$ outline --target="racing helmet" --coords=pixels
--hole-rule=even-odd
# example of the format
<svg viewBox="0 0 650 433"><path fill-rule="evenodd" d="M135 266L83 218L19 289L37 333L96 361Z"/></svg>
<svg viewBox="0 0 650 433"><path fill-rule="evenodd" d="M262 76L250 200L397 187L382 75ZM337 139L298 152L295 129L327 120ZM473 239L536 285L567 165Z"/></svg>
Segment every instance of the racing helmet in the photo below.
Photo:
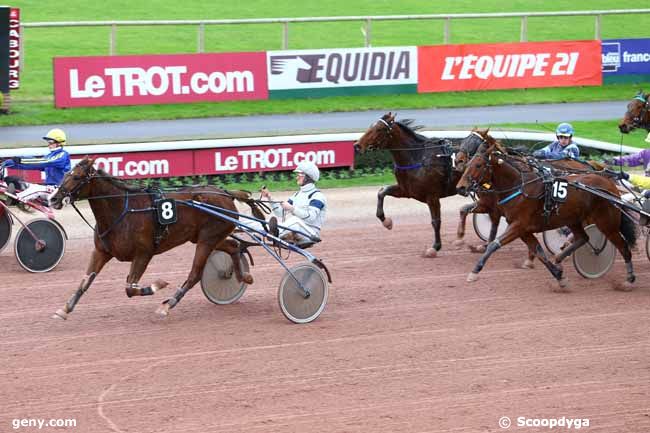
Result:
<svg viewBox="0 0 650 433"><path fill-rule="evenodd" d="M556 131L556 136L573 136L574 134L574 130L571 124L567 123L560 123L557 127L555 133Z"/></svg>
<svg viewBox="0 0 650 433"><path fill-rule="evenodd" d="M299 173L303 173L311 178L316 183L319 179L320 175L319 170L315 163L307 160L302 160L297 166L294 172Z"/></svg>
<svg viewBox="0 0 650 433"><path fill-rule="evenodd" d="M65 144L66 140L66 136L65 132L61 129L57 128L53 129L52 129L42 138L45 140L53 140L60 144L61 145Z"/></svg>

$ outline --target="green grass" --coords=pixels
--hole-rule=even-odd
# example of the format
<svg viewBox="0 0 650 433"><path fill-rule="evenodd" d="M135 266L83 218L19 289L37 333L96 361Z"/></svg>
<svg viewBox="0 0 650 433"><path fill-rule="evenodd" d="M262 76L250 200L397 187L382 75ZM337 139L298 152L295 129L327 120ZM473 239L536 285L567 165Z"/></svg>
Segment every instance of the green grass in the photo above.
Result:
<svg viewBox="0 0 650 433"><path fill-rule="evenodd" d="M132 107L102 107L59 110L53 107L52 60L54 56L108 55L108 28L27 28L23 35L24 51L20 90L13 92L12 116L0 116L0 126L59 123L96 122L111 122L140 119L167 119L258 114L351 111L369 109L395 109L513 104L540 102L596 101L630 98L639 87L650 88L650 83L606 85L602 87L513 90L414 95L335 97L311 100L283 100L161 105ZM93 3L70 0L62 8L59 0L17 0L11 4L21 8L23 22L64 21L256 18L325 16L547 11L610 9L621 7L604 0L550 1L546 2L486 0L479 2L445 0L441 1L410 0L395 2L382 0L307 2L254 0L235 2L196 0L180 4L168 0L133 2L121 0ZM148 27L117 27L117 54L193 53L197 46L197 28L193 26L152 26ZM282 25L258 25L207 26L205 40L206 52L262 51L281 48ZM300 23L289 26L289 49L345 47L361 47L364 43L360 22ZM423 21L375 22L372 26L372 46L416 45L443 43L443 21ZM452 21L452 43L514 42L519 40L519 18L503 19L472 19ZM556 17L528 19L528 41L594 38L594 17ZM603 16L602 23L602 38L649 37L650 14L627 16Z"/></svg>

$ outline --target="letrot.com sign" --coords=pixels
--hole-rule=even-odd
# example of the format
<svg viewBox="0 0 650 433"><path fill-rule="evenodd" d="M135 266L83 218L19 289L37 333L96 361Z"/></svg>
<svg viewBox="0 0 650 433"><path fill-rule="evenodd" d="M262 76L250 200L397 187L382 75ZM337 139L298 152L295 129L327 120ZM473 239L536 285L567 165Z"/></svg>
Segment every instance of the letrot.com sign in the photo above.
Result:
<svg viewBox="0 0 650 433"><path fill-rule="evenodd" d="M436 92L470 90L597 85L601 85L602 77L600 72L601 56L600 41L561 41L555 42L429 46L419 48L419 92Z"/></svg>
<svg viewBox="0 0 650 433"><path fill-rule="evenodd" d="M266 76L266 53L225 53L218 54L125 56L54 58L55 103L57 107L128 105L252 99L266 99L268 95Z"/></svg>
<svg viewBox="0 0 650 433"><path fill-rule="evenodd" d="M271 51L267 53L268 74L270 98L303 97L313 97L339 95L388 93L415 93L417 89L418 72L417 47L383 47L381 48L335 49L281 51Z"/></svg>

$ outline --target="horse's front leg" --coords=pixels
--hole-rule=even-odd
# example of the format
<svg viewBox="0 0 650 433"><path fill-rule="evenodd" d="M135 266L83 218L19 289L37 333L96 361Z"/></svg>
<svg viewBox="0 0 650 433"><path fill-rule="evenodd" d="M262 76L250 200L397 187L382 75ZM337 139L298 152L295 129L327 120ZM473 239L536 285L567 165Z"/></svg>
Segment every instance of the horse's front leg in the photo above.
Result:
<svg viewBox="0 0 650 433"><path fill-rule="evenodd" d="M459 222L457 228L457 238L454 242L455 245L460 246L464 244L464 240L467 216L474 211L474 209L478 207L478 203L469 203L463 206L462 206L459 212Z"/></svg>
<svg viewBox="0 0 650 433"><path fill-rule="evenodd" d="M521 237L522 233L520 229L520 224L517 222L512 222L514 223L509 225L505 233L499 238L489 243L485 252L478 261L473 270L467 277L467 282L472 282L478 280L478 275L485 265L490 256L498 249L516 239Z"/></svg>
<svg viewBox="0 0 650 433"><path fill-rule="evenodd" d="M208 258L211 253L214 249L214 243L207 242L199 240L196 247L192 267L186 280L181 287L177 289L173 296L163 302L161 306L157 310L157 312L160 316L165 317L169 314L170 309L176 306L188 291L199 281Z"/></svg>
<svg viewBox="0 0 650 433"><path fill-rule="evenodd" d="M434 232L434 242L431 248L429 248L425 251L424 256L430 258L435 258L437 255L437 251L439 251L441 247L441 241L440 230L441 226L440 211L440 201L438 197L432 197L427 200L427 204L429 208L431 219L431 224L433 228Z"/></svg>
<svg viewBox="0 0 650 433"><path fill-rule="evenodd" d="M527 233L522 236L522 240L526 243L529 249L529 254L537 257L547 268L558 282L561 291L566 291L568 284L568 280L563 277L563 269L559 262L554 263L548 258L536 237L531 233Z"/></svg>
<svg viewBox="0 0 650 433"><path fill-rule="evenodd" d="M157 290L165 288L168 284L167 282L161 279L155 280L150 286L144 287L139 287L139 282L153 256L149 254L137 256L131 263L130 271L127 277L126 287L125 290L128 297L139 296L146 296L153 295Z"/></svg>
<svg viewBox="0 0 650 433"><path fill-rule="evenodd" d="M107 262L111 260L112 256L105 252L95 249L92 254L90 262L87 268L86 275L82 280L78 288L72 295L63 307L59 309L53 314L52 318L56 318L66 320L69 313L71 313L82 296L88 289L98 274Z"/></svg>
<svg viewBox="0 0 650 433"><path fill-rule="evenodd" d="M404 196L403 192L399 185L395 184L384 188L381 188L378 193L378 197L376 215L378 219L382 222L383 226L390 230L393 225L391 218L386 218L384 212L384 199L387 195L398 198Z"/></svg>
<svg viewBox="0 0 650 433"><path fill-rule="evenodd" d="M253 284L254 280L252 276L249 272L243 273L241 263L241 252L239 246L239 242L233 239L229 238L217 246L216 250L223 251L230 255L233 263L233 267L237 281L246 283L247 285Z"/></svg>

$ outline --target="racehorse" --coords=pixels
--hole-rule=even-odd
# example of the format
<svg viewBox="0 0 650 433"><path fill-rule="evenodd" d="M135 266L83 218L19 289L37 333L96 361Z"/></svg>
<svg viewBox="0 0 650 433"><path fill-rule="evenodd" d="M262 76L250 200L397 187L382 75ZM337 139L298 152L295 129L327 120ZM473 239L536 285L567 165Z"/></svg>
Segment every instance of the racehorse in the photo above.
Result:
<svg viewBox="0 0 650 433"><path fill-rule="evenodd" d="M424 257L435 257L441 246L440 229L441 225L440 210L440 198L456 195L456 186L461 174L452 170L451 151L447 140L432 140L416 132L417 128L411 127L412 120L395 121L395 116L389 112L372 125L355 144L355 149L362 153L369 150L381 149L390 151L394 162L394 172L397 183L379 190L376 215L385 227L390 230L393 224L392 219L384 214L383 203L386 196L401 198L413 198L428 205L435 238L433 245L425 251Z"/></svg>
<svg viewBox="0 0 650 433"><path fill-rule="evenodd" d="M627 269L627 281L622 288L630 289L635 279L631 258L630 247L634 247L636 240L636 228L633 221L606 199L576 187L576 182L607 193L615 197L620 197L615 183L611 178L593 173L567 175L563 184L564 193L557 196L553 207L547 210L545 205L546 189L545 177L538 168L521 159L510 156L500 150L497 142L491 137L486 137L487 148L474 154L457 186L459 193L464 195L469 190L489 191L497 197L499 210L504 214L509 224L506 232L497 239L491 242L466 280L471 281L478 280L478 274L494 251L518 238L527 244L530 254L534 254L547 268L558 281L561 291L569 285L567 279L563 277L562 260L589 241L583 226L585 219L593 222L603 234L622 253ZM568 226L574 236L573 242L551 261L545 254L534 233L564 226Z"/></svg>
<svg viewBox="0 0 650 433"><path fill-rule="evenodd" d="M475 128L462 140L455 159L455 168L462 172L470 158L481 149L486 149L488 137L498 145L500 151L520 158L530 158L528 152L507 148L500 142L489 135L489 128L483 130ZM466 220L469 213L484 213L488 214L492 223L488 243L495 239L501 214L498 210L495 194L485 193L478 193L478 202L463 206L460 211L460 217L457 232L457 238L455 242L458 245L462 244L465 233ZM538 161L541 166L546 166L557 172L562 171L566 173L581 173L604 170L605 166L597 161L583 161L570 158L552 160L542 160ZM533 268L533 256L523 263L524 268ZM470 248L475 252L484 252L486 244Z"/></svg>
<svg viewBox="0 0 650 433"><path fill-rule="evenodd" d="M156 218L156 205L154 195L144 189L128 184L93 167L94 160L86 157L65 176L59 189L52 198L52 206L56 209L61 209L64 203L87 198L96 220L93 252L85 275L78 288L63 307L52 317L66 319L81 297L88 289L105 264L113 258L132 263L126 282L127 297L153 295L155 291L168 285L166 281L158 280L146 287L139 287L140 279L153 256L169 250L188 241L196 243L194 258L190 272L186 280L173 296L163 302L157 312L164 317L200 279L208 256L216 249L227 252L232 258L237 279L251 285L253 281L251 274L241 272L238 242L228 238L235 228L235 224L210 215L195 208L179 203L176 210L177 220L173 224L161 226ZM193 200L213 205L236 213L235 199L246 202L258 218L263 219L263 215L247 192L221 190L215 187L188 187L165 193L165 198L171 196L176 200ZM166 211L172 212L171 205Z"/></svg>
<svg viewBox="0 0 650 433"><path fill-rule="evenodd" d="M637 128L644 129L650 132L650 94L644 94L643 91L641 91L627 104L627 110L618 126L621 133L626 134Z"/></svg>

